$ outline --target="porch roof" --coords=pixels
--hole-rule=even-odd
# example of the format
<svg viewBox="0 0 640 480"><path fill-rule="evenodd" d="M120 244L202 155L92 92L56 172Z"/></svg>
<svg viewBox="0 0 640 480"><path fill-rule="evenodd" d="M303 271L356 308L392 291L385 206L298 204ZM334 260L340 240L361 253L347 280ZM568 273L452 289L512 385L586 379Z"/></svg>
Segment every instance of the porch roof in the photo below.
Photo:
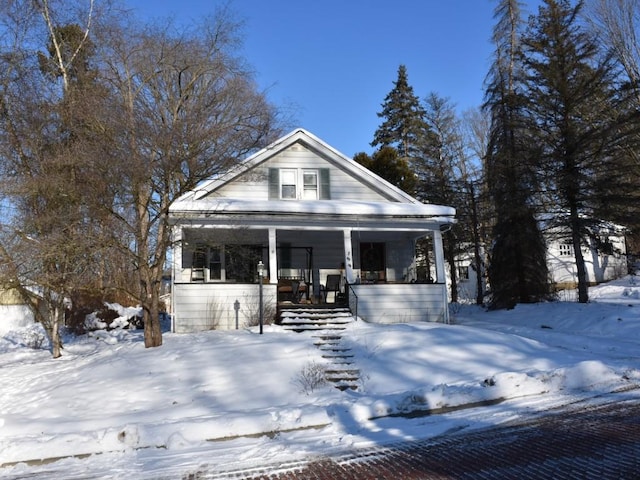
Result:
<svg viewBox="0 0 640 480"><path fill-rule="evenodd" d="M431 204L391 202L370 202L347 200L264 201L227 198L207 198L196 200L184 200L174 203L169 211L175 223L179 223L179 218L187 218L191 220L199 218L211 220L215 218L223 218L229 216L236 218L246 216L247 219L275 215L282 219L286 217L304 216L308 220L313 219L317 221L327 220L336 218L346 220L350 218L358 219L397 221L408 220L427 222L434 224L447 225L455 222L455 209L451 207Z"/></svg>

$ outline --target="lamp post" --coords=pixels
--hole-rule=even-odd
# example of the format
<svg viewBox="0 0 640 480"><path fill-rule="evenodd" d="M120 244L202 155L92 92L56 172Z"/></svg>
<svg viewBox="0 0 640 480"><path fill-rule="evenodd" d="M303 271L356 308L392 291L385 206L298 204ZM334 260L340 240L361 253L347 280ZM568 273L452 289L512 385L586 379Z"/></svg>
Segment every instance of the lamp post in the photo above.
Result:
<svg viewBox="0 0 640 480"><path fill-rule="evenodd" d="M260 334L263 334L263 321L264 317L263 304L263 279L265 271L265 267L262 261L258 261L257 270L259 278L259 325L260 331L259 329Z"/></svg>
<svg viewBox="0 0 640 480"><path fill-rule="evenodd" d="M239 316L240 304L239 300L236 299L234 303L235 316L236 330L240 329L239 328Z"/></svg>

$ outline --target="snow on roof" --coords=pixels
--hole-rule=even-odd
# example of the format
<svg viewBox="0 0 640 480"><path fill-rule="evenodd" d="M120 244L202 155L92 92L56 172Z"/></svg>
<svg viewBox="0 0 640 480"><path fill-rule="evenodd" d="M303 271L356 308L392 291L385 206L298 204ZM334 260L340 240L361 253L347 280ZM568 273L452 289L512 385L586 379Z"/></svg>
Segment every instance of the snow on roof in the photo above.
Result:
<svg viewBox="0 0 640 480"><path fill-rule="evenodd" d="M397 217L420 217L432 219L437 216L443 223L450 223L454 221L455 211L453 207L430 204L390 202L371 202L348 200L335 201L327 200L283 201L246 200L231 198L207 198L199 200L185 200L174 203L170 210L172 214L185 213L231 214L251 213L266 214L271 213L288 214L330 215Z"/></svg>

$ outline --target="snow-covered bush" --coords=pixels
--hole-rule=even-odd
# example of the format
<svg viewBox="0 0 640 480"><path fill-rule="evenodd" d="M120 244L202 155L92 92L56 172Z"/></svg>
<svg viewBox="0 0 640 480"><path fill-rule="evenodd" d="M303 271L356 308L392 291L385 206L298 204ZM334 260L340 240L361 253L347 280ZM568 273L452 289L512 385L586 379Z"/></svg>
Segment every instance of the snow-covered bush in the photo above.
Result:
<svg viewBox="0 0 640 480"><path fill-rule="evenodd" d="M313 361L304 365L301 371L297 375L294 381L300 388L302 393L309 395L319 388L323 386L327 383L325 376L325 369L323 365L317 362Z"/></svg>
<svg viewBox="0 0 640 480"><path fill-rule="evenodd" d="M103 307L86 315L84 321L84 328L85 332L100 330L133 329L142 328L141 309L136 307L124 307L118 304L110 303L105 303Z"/></svg>
<svg viewBox="0 0 640 480"><path fill-rule="evenodd" d="M50 345L44 329L41 324L35 323L26 327L22 327L5 333L4 338L16 346L22 346L34 349L48 349Z"/></svg>

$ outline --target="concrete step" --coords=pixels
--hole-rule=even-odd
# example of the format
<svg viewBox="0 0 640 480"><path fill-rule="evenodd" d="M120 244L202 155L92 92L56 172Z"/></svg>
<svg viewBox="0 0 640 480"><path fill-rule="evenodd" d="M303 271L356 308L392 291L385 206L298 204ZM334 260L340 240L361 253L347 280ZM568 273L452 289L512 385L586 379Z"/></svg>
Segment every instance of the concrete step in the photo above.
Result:
<svg viewBox="0 0 640 480"><path fill-rule="evenodd" d="M287 330L303 333L310 332L315 346L319 348L322 356L328 363L324 371L325 380L340 390L357 390L360 379L360 371L354 367L354 356L349 348L342 343L342 332L346 330L348 324L355 320L348 308L317 308L293 307L281 310L279 317L279 322Z"/></svg>

